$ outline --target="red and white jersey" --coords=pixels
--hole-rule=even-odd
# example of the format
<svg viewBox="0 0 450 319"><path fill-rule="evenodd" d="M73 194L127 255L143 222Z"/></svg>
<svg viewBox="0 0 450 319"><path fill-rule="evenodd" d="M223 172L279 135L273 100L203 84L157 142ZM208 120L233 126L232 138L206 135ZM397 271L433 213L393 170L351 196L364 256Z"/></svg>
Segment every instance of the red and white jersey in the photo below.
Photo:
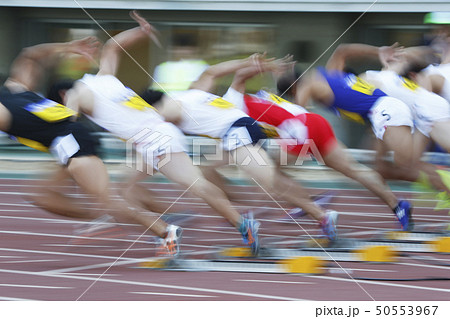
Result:
<svg viewBox="0 0 450 319"><path fill-rule="evenodd" d="M271 102L284 109L294 115L305 114L303 113L308 113L308 112L305 108L301 106L288 101L276 95L263 90L261 90L256 93L256 96L263 99Z"/></svg>

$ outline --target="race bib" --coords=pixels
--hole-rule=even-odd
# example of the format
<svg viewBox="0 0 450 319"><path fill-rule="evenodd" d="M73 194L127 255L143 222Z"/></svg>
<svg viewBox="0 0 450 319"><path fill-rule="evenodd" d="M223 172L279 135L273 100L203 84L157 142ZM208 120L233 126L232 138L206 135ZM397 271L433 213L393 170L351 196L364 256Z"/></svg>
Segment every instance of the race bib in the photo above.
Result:
<svg viewBox="0 0 450 319"><path fill-rule="evenodd" d="M45 99L39 102L27 105L25 109L36 116L47 122L57 122L71 117L77 114L72 110L63 105L56 102L49 100Z"/></svg>

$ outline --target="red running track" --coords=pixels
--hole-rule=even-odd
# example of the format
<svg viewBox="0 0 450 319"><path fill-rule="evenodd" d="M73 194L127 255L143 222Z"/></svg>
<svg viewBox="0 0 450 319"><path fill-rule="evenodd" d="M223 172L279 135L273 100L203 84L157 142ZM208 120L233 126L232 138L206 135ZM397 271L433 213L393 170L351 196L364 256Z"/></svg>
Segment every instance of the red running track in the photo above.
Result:
<svg viewBox="0 0 450 319"><path fill-rule="evenodd" d="M31 180L0 179L0 300L152 300L197 300L209 301L230 300L244 301L249 300L375 300L379 301L396 300L450 300L450 281L370 281L354 280L353 277L406 278L449 277L449 266L435 265L408 256L400 257L397 262L384 264L354 262L330 263L331 267L341 267L352 270L351 276L343 273L314 276L305 275L232 272L192 272L153 270L137 267L139 261L147 260L155 255L151 234L140 235L143 230L136 226L122 226L123 233L117 238L81 240L74 234L74 229L87 222L58 218L26 202L23 195L32 190L36 182ZM184 228L182 250L188 258L207 258L221 246L242 246L239 234L200 200L187 193L174 206L174 211L190 209L195 211L195 218L183 223ZM384 231L394 230L396 225L392 212L367 190L336 190L331 208L341 212L339 223L340 236L355 238L369 238ZM299 219L299 224L276 222L286 214L282 209L260 190L252 186L236 186L235 191L240 200L236 205L241 212L250 207L258 207L256 218L262 221L261 235L263 244L269 244L319 234L316 224L308 218ZM447 211L433 211L433 200L419 202L414 211L415 223L420 227L436 228L450 221ZM173 184L147 183L148 187L156 191L161 202L172 203L183 191ZM412 255L431 258L437 263L450 264L450 256L445 254L418 253ZM65 191L72 194L78 193L75 187L68 185ZM319 194L327 189L310 189L312 194ZM413 197L413 193L400 193L402 197ZM281 206L289 208L284 202L280 202Z"/></svg>

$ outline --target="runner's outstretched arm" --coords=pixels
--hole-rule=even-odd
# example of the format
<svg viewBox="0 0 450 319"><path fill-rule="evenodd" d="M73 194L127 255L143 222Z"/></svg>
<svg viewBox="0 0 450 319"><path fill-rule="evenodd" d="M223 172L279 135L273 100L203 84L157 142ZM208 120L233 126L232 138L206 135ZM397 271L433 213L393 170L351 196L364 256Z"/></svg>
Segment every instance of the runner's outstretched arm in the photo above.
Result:
<svg viewBox="0 0 450 319"><path fill-rule="evenodd" d="M398 45L398 43L395 43L391 46L385 46L379 47L363 44L353 43L351 44L343 44L339 45L328 60L326 65L326 69L331 70L336 70L343 71L346 65L347 60L353 58L367 57L378 58L383 66L390 61L396 58L397 55L400 54L403 48Z"/></svg>
<svg viewBox="0 0 450 319"><path fill-rule="evenodd" d="M161 47L161 45L158 39L158 31L135 11L131 11L130 15L135 21L139 23L139 26L122 32L113 37L106 42L101 55L100 62L100 66L98 74L103 75L109 74L114 75L116 74L122 54L127 53L130 48L138 44L141 44L150 38L155 44Z"/></svg>
<svg viewBox="0 0 450 319"><path fill-rule="evenodd" d="M237 70L254 65L259 67L261 70L261 64L265 58L264 55L258 54L256 53L246 58L227 61L216 64L209 67L202 73L198 80L192 83L189 89L196 89L205 91L210 92L214 88L215 82L218 78L231 74L235 73Z"/></svg>
<svg viewBox="0 0 450 319"><path fill-rule="evenodd" d="M92 59L98 51L100 43L95 37L87 37L85 38L65 43L50 43L37 45L23 49L19 55L14 61L11 68L9 76L5 83L8 88L22 90L35 91L39 84L45 69L52 66L58 61L60 56L66 53L73 53L80 54Z"/></svg>

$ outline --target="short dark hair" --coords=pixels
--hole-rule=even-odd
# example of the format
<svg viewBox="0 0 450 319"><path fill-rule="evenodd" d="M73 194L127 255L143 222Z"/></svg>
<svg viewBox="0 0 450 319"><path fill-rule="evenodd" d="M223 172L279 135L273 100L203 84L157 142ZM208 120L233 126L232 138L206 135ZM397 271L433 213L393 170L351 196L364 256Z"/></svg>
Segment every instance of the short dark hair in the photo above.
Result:
<svg viewBox="0 0 450 319"><path fill-rule="evenodd" d="M155 90L149 89L147 89L140 94L140 95L142 99L143 99L149 104L153 106L159 101L161 100L164 94L163 92Z"/></svg>
<svg viewBox="0 0 450 319"><path fill-rule="evenodd" d="M300 77L302 73L298 70L293 70L295 71L291 72L285 74L278 79L277 84L277 90L279 95L280 95L286 92L288 95L292 88L292 87L297 81Z"/></svg>
<svg viewBox="0 0 450 319"><path fill-rule="evenodd" d="M52 84L49 89L47 93L47 98L61 104L63 104L62 98L60 94L61 89L62 90L68 90L72 88L75 82L74 80L70 79L62 79L64 80L59 80Z"/></svg>

